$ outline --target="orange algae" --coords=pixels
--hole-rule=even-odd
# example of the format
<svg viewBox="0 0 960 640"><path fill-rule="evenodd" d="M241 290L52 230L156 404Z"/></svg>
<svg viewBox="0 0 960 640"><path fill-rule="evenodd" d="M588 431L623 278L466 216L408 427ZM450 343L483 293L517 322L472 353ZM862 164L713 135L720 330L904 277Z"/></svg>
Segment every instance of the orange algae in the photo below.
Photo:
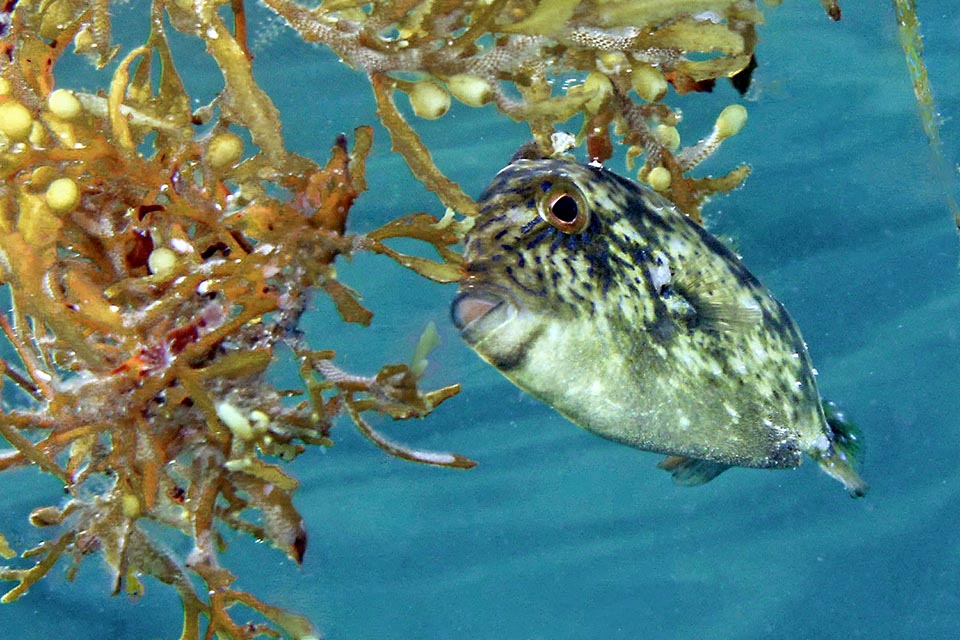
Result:
<svg viewBox="0 0 960 640"><path fill-rule="evenodd" d="M666 145L656 135L657 126L677 126L682 114L663 102L669 82L677 93L711 90L717 80L728 78L739 88L749 85L749 75L755 65L756 26L763 20L754 0L627 0L616 2L600 0L500 0L456 2L324 2L313 8L292 0L263 0L305 40L325 43L350 65L369 74L382 123L391 135L394 150L402 155L415 174L444 204L467 216L475 214L474 204L435 167L428 152L393 100L397 92L408 94L414 113L431 118L443 116L452 98L475 108L490 105L509 118L527 123L542 156L567 150L556 142L557 125L578 125L577 144L585 142L592 161L602 162L612 157L615 139L627 148L628 159L644 158L636 176L645 181L652 170L665 169L672 179L662 192L698 222L702 204L711 194L729 191L741 183L749 171L744 165L721 177L695 178L686 174L717 148L710 136L679 149Z"/></svg>
<svg viewBox="0 0 960 640"><path fill-rule="evenodd" d="M236 38L215 11L190 15L176 3L154 3L154 17L166 11L176 27L215 35L211 53L224 71L225 87L215 100L218 116L206 134L196 127L211 110L192 114L160 20L155 20L147 42L129 52L113 73L107 95L67 94L50 101L56 58L71 40L99 52L112 51L105 4L58 2L38 7L22 2L13 10L5 40L0 146L0 277L13 306L10 315L0 315L0 327L15 355L3 360L1 434L11 448L0 451L0 471L32 464L59 479L68 495L63 503L36 508L30 522L52 533L41 545L22 551L21 566L0 568L0 579L15 582L2 601L15 601L63 559L71 578L87 555L100 555L114 571L113 592L141 593L141 576L151 576L177 589L184 606L183 637L316 636L312 623L233 588L234 575L220 563L225 526L268 542L299 563L307 547L307 532L291 498L299 483L280 466L312 445L327 446L334 418L346 413L368 438L395 456L460 469L474 464L462 456L415 451L387 441L371 428L363 413L381 413L400 419L425 416L460 389L457 385L430 392L419 390L420 375L405 365L387 365L374 377L351 376L335 367L333 352L314 350L296 327L313 291L329 293L345 321L368 324L371 316L350 288L336 280L334 260L364 249L364 241L346 233L349 209L364 188L364 159L371 146L370 128L355 130L353 148L339 136L324 167L284 150L276 109L254 82L240 28ZM266 374L281 344L298 357L304 390L293 392L273 388ZM456 261L447 247L458 238L429 231L434 219L422 215L413 226L389 227L385 237L423 237ZM260 152L242 159L235 148L221 154L211 142L232 129L249 131ZM190 538L194 548L188 557L177 557L151 535L157 525ZM238 621L237 603L249 608L259 623ZM61 26L51 35L46 12L57 10ZM402 257L371 237L370 248ZM148 136L155 136L153 153L141 153ZM151 67L159 64L159 84L151 85ZM14 552L3 538L0 550L6 558ZM239 26L243 3L233 2ZM285 195L267 196L268 184Z"/></svg>

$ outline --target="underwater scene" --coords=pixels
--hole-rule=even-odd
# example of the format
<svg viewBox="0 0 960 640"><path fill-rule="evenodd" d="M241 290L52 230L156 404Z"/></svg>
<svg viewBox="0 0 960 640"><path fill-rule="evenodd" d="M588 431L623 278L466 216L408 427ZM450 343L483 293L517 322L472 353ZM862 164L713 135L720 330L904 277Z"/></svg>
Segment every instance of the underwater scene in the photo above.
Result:
<svg viewBox="0 0 960 640"><path fill-rule="evenodd" d="M746 77L718 68L715 86L675 74L642 117L675 125L684 144L660 155L663 167L643 165L660 147L638 136L590 138L567 152L581 164L598 157L612 174L649 183L643 198L608 174L589 174L587 195L548 201L563 233L583 231L557 205L661 206L699 220L714 237L702 245L763 284L736 282L756 299L735 310L711 292L721 281L699 265L681 282L685 255L671 253L670 270L643 275L676 293L711 289L701 308L667 301L672 317L701 313L693 327L720 334L763 321L762 346L787 353L752 383L686 382L664 411L720 393L726 415L745 411L760 385L806 385L831 402L825 422L814 394L789 392L784 415L802 432L777 443L785 452L699 458L717 451L712 415L691 410L695 446L666 446L673 433L630 438L618 432L618 414L591 422L609 398L635 395L628 380L600 374L597 398L537 389L581 389L584 376L640 357L617 341L592 346L588 365L566 357L568 342L589 335L592 320L556 335L532 381L508 358L486 352L468 328L498 310L488 293L461 305L462 297L509 236L479 240L485 214L470 229L471 206L517 153L546 140L555 112L501 112L527 93L472 99L443 78L456 99L433 115L411 102L422 79L411 71L373 77L340 61L350 53L303 40L330 25L282 8L333 5L362 13L358 2L60 2L66 23L110 14L109 40L121 47L99 70L72 45L55 64L56 87L70 89L122 152L99 150L103 173L147 174L156 165L130 159L168 144L168 182L101 181L59 206L51 179L31 174L45 190L47 217L108 210L113 195L136 229L98 268L123 272L113 283L94 279L85 260L63 261L60 296L100 309L59 317L40 292L11 303L11 287L31 285L28 261L13 240L3 240L3 426L0 432L0 568L2 593L0 637L92 639L243 638L417 639L953 638L960 619L960 237L953 211L960 143L960 15L950 0L930 0L917 7L946 169L938 168L921 117L893 3L841 2L842 18L834 21L816 0L757 3L755 67ZM56 254L36 249L59 222L23 222L39 192L10 167L30 164L4 158L0 231L54 264L69 250L110 245L93 217ZM256 89L217 67L242 68L224 33L191 38L182 24L205 4L237 33L241 12L253 78L278 111L284 150L272 149ZM602 300L573 256L548 286L575 290L543 313L559 319ZM180 82L192 101L176 108L207 138L198 152L148 116L158 104L176 117L172 93ZM419 149L390 151L402 113L441 173L461 187L464 201L425 165ZM137 309L137 356L128 358L123 330L100 342L125 304ZM549 28L539 2L491 2L520 11L513 33ZM685 377L704 354L670 353L673 365L643 363L650 377ZM88 123L49 105L48 137L82 136ZM236 255L262 256L286 242L291 255L241 273L225 270ZM4 96L49 92L44 79L13 71ZM521 188L501 175L484 202L498 213ZM33 29L16 11L45 4L20 0L3 8L6 29ZM718 135L718 115L732 104L746 108L733 133ZM127 83L155 94L135 109L117 101ZM601 83L558 109L587 115ZM51 402L61 413L32 424L17 411ZM154 45L155 69L137 71L135 46ZM196 272L213 284L190 280L199 300L185 303L178 283ZM226 78L249 102L214 101ZM180 79L158 72L171 50ZM586 75L573 68L554 81L574 85ZM645 244L645 260L678 233ZM555 127L577 136L582 115ZM179 425L176 435L162 435L152 420ZM255 148L270 162L237 164ZM577 253L579 244L556 241L553 250ZM546 166L572 184L581 174ZM609 274L615 290L631 267ZM106 385L91 381L99 357ZM615 312L637 325L623 299ZM186 446L206 428L202 450ZM69 148L47 157L73 163ZM5 78L15 49L6 43ZM442 223L448 205L462 215Z"/></svg>

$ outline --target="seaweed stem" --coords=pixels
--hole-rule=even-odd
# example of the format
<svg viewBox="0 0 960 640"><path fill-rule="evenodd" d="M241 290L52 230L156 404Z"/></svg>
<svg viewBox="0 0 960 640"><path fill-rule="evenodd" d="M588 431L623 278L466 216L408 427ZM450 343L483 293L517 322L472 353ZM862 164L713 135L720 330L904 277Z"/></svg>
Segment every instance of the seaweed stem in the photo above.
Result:
<svg viewBox="0 0 960 640"><path fill-rule="evenodd" d="M923 55L923 44L915 0L893 0L898 26L899 37L911 77L921 123L929 143L935 176L942 187L947 200L948 207L953 217L955 225L960 233L960 208L954 195L956 190L955 173L951 171L946 160L940 132L941 119L936 104Z"/></svg>

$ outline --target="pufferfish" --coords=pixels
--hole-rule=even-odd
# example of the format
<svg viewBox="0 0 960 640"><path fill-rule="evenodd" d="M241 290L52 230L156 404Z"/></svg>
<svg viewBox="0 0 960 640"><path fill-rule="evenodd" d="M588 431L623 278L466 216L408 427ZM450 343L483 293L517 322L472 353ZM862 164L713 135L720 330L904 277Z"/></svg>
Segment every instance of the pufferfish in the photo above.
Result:
<svg viewBox="0 0 960 640"><path fill-rule="evenodd" d="M464 240L465 275L451 309L453 321L468 345L512 382L589 432L636 448L668 455L660 464L681 485L703 484L731 467L796 468L806 453L855 497L864 496L868 486L857 473L859 437L833 405L821 401L806 345L788 312L727 247L656 192L603 168L560 159L528 159L519 155L499 173L479 199L480 213Z"/></svg>

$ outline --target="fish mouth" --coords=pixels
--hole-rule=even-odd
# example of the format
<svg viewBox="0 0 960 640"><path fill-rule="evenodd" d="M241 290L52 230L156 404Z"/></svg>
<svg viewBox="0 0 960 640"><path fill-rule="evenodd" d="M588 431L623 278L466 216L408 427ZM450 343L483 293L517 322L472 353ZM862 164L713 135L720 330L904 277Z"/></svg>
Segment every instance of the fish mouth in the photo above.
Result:
<svg viewBox="0 0 960 640"><path fill-rule="evenodd" d="M451 316L453 323L467 342L476 343L516 317L519 307L506 291L487 286L472 285L461 289L451 304Z"/></svg>

